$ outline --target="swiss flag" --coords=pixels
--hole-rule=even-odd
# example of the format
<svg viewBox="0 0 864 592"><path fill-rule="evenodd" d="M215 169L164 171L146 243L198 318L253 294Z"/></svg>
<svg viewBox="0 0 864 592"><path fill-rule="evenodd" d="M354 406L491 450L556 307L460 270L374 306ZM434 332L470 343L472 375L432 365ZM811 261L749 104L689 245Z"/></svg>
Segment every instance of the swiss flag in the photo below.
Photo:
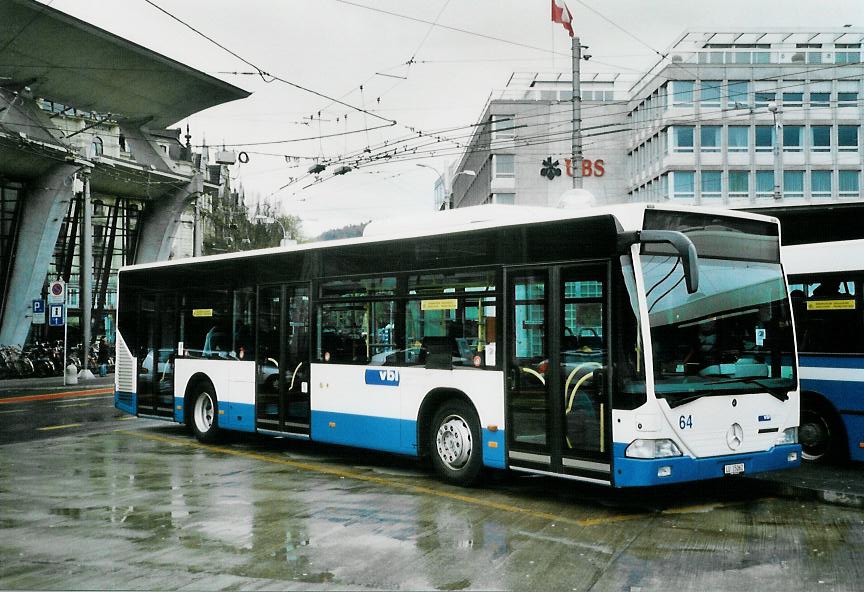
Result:
<svg viewBox="0 0 864 592"><path fill-rule="evenodd" d="M564 1L565 0L551 0L551 13L552 21L563 25L568 32L570 37L574 37L574 32L572 26L572 16Z"/></svg>

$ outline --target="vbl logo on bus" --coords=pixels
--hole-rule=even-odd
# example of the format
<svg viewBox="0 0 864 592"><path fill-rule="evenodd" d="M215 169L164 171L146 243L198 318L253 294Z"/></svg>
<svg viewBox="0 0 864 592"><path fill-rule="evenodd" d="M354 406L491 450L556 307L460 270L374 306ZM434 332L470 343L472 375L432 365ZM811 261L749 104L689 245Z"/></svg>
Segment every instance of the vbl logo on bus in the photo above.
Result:
<svg viewBox="0 0 864 592"><path fill-rule="evenodd" d="M392 369L366 369L365 374L365 383L369 385L392 386L398 386L400 381L399 371Z"/></svg>

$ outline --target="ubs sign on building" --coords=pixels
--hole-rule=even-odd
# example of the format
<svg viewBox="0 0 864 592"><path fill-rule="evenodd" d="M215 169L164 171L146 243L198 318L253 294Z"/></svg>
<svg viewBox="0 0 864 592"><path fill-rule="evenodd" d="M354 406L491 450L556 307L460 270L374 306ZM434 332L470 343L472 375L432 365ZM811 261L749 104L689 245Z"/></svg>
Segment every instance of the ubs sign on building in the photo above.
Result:
<svg viewBox="0 0 864 592"><path fill-rule="evenodd" d="M621 130L627 125L626 111L618 104L611 103L617 96L615 77L583 81L583 159L577 170L568 156L571 148L571 83L559 75L513 74L506 89L492 95L483 117L487 125L479 127L466 154L456 170L474 170L478 175L457 177L453 189L454 207L463 207L488 203L539 206L556 206L563 192L572 187L574 173L581 170L584 187L597 197L599 203L616 203L626 191L626 144L608 131Z"/></svg>

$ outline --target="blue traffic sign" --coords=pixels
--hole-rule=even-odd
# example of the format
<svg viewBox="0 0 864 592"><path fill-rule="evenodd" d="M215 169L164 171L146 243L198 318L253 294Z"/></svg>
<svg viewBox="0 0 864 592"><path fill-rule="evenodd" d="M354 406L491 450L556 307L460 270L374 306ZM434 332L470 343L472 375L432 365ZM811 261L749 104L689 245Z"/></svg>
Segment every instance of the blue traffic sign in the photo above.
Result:
<svg viewBox="0 0 864 592"><path fill-rule="evenodd" d="M41 313L44 314L45 310L45 301L41 299L37 299L32 301L32 309L33 313L37 314Z"/></svg>
<svg viewBox="0 0 864 592"><path fill-rule="evenodd" d="M64 326L65 317L64 310L65 306L62 304L51 304L49 308L49 326Z"/></svg>

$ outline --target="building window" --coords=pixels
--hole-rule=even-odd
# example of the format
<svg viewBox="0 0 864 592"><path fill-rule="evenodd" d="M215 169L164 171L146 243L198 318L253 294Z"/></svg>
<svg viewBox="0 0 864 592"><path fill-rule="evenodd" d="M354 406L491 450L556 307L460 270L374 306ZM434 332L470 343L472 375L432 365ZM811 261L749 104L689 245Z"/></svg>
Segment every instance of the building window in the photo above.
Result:
<svg viewBox="0 0 864 592"><path fill-rule="evenodd" d="M674 141L673 152L684 153L692 153L694 146L694 127L676 126L673 129L673 139Z"/></svg>
<svg viewBox="0 0 864 592"><path fill-rule="evenodd" d="M773 126L756 126L755 131L755 148L756 152L772 152L774 145L774 130Z"/></svg>
<svg viewBox="0 0 864 592"><path fill-rule="evenodd" d="M493 177L497 179L502 178L515 178L515 156L511 154L497 154L493 156Z"/></svg>
<svg viewBox="0 0 864 592"><path fill-rule="evenodd" d="M694 81L672 81L672 107L692 106L693 102L694 88Z"/></svg>
<svg viewBox="0 0 864 592"><path fill-rule="evenodd" d="M702 126L700 132L701 152L719 152L721 145L720 134L721 130L721 126Z"/></svg>
<svg viewBox="0 0 864 592"><path fill-rule="evenodd" d="M692 171L675 171L672 173L673 177L673 184L674 198L679 199L692 199L694 196L694 179L695 173Z"/></svg>
<svg viewBox="0 0 864 592"><path fill-rule="evenodd" d="M752 64L770 64L770 52L758 51L754 51L752 54Z"/></svg>
<svg viewBox="0 0 864 592"><path fill-rule="evenodd" d="M838 127L838 149L842 152L854 152L858 151L858 126L846 126L842 125Z"/></svg>
<svg viewBox="0 0 864 592"><path fill-rule="evenodd" d="M103 154L104 148L102 139L97 136L94 136L91 141L89 153L89 157L101 157Z"/></svg>
<svg viewBox="0 0 864 592"><path fill-rule="evenodd" d="M803 81L785 81L781 84L786 90L782 93L783 105L787 107L801 107L803 104L803 89L804 85Z"/></svg>
<svg viewBox="0 0 864 592"><path fill-rule="evenodd" d="M835 51L835 64L851 64L860 63L860 51Z"/></svg>
<svg viewBox="0 0 864 592"><path fill-rule="evenodd" d="M770 170L761 170L756 172L756 198L769 198L773 196L774 192L774 172Z"/></svg>
<svg viewBox="0 0 864 592"><path fill-rule="evenodd" d="M728 183L729 185L729 197L734 198L749 197L749 171L729 171Z"/></svg>
<svg viewBox="0 0 864 592"><path fill-rule="evenodd" d="M515 193L493 193L492 196L491 203L495 204L508 205L515 205Z"/></svg>
<svg viewBox="0 0 864 592"><path fill-rule="evenodd" d="M771 103L775 101L776 97L776 93L773 91L757 91L755 94L755 98L754 102L756 107L768 107Z"/></svg>
<svg viewBox="0 0 864 592"><path fill-rule="evenodd" d="M858 81L850 81L838 81L838 107L856 107L858 100Z"/></svg>
<svg viewBox="0 0 864 592"><path fill-rule="evenodd" d="M822 51L812 51L807 53L807 63L812 64L822 64Z"/></svg>
<svg viewBox="0 0 864 592"><path fill-rule="evenodd" d="M843 198L854 197L858 197L860 190L859 180L860 178L860 172L856 170L839 170L839 197Z"/></svg>
<svg viewBox="0 0 864 592"><path fill-rule="evenodd" d="M803 126L793 126L787 125L783 127L783 152L801 152L803 143Z"/></svg>
<svg viewBox="0 0 864 592"><path fill-rule="evenodd" d="M728 81L728 106L734 108L747 106L749 104L748 100L749 82L745 81Z"/></svg>
<svg viewBox="0 0 864 592"><path fill-rule="evenodd" d="M830 146L831 126L811 126L811 137L812 143L811 148L813 152L830 152Z"/></svg>
<svg viewBox="0 0 864 592"><path fill-rule="evenodd" d="M720 198L722 195L722 175L720 171L701 171L701 194L702 198Z"/></svg>
<svg viewBox="0 0 864 592"><path fill-rule="evenodd" d="M811 176L811 194L813 198L831 198L831 182L832 172L821 170L819 171L812 171Z"/></svg>
<svg viewBox="0 0 864 592"><path fill-rule="evenodd" d="M748 136L749 132L749 127L745 126L728 126L728 152L747 152L749 147L749 140Z"/></svg>
<svg viewBox="0 0 864 592"><path fill-rule="evenodd" d="M515 132L514 125L515 115L492 115L490 119L492 134L492 140L503 139L511 139L515 137Z"/></svg>
<svg viewBox="0 0 864 592"><path fill-rule="evenodd" d="M700 99L702 106L708 106L719 107L721 103L720 89L721 85L721 81L702 81L700 91Z"/></svg>
<svg viewBox="0 0 864 592"><path fill-rule="evenodd" d="M803 171L797 170L789 170L783 172L783 198L802 198L804 194L803 189Z"/></svg>
<svg viewBox="0 0 864 592"><path fill-rule="evenodd" d="M830 91L818 90L811 90L810 95L810 108L828 108L830 105Z"/></svg>

